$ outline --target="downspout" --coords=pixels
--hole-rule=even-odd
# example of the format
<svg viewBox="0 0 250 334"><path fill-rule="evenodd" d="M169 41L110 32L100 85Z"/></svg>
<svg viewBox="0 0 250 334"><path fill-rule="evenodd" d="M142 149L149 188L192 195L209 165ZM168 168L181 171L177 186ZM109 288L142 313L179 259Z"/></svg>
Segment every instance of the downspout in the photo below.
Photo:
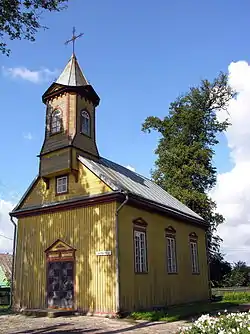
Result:
<svg viewBox="0 0 250 334"><path fill-rule="evenodd" d="M14 221L12 216L10 216L11 223L13 224L14 228L13 246L12 257L13 255L12 262L12 266L11 279L11 283L10 300L10 308L12 308L13 304L13 299L14 281L14 276L15 264L16 246L16 238L17 226L15 222Z"/></svg>
<svg viewBox="0 0 250 334"><path fill-rule="evenodd" d="M118 220L118 216L119 212L128 201L128 193L124 193L125 197L125 199L117 209L115 215L115 231L116 235L115 239L116 261L116 310L117 316L120 312L120 274L119 255L119 233Z"/></svg>
<svg viewBox="0 0 250 334"><path fill-rule="evenodd" d="M206 249L207 263L207 267L208 281L209 297L210 302L212 299L212 291L211 282L210 265L210 259L208 245L208 229L205 234L206 244Z"/></svg>

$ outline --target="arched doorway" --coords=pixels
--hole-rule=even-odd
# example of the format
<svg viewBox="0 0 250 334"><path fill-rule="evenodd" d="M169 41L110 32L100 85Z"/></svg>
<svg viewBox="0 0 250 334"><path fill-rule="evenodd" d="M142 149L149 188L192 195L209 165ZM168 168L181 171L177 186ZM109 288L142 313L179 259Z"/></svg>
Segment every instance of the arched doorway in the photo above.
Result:
<svg viewBox="0 0 250 334"><path fill-rule="evenodd" d="M48 308L61 309L65 309L70 310L74 309L74 288L75 254L75 249L70 246L61 240L58 240L51 245L45 252L46 254L47 276L47 285L46 302Z"/></svg>

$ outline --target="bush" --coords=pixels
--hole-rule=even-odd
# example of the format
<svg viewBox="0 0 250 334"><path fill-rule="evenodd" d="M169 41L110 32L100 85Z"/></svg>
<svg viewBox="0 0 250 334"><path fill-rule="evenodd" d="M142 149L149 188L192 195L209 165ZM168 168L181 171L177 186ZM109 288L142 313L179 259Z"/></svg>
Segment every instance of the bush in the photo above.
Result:
<svg viewBox="0 0 250 334"><path fill-rule="evenodd" d="M212 317L208 315L204 315L202 316L190 326L185 328L185 327L180 329L179 334L198 334L202 333L211 334L228 334L232 333L243 334L249 334L250 330L250 313L235 313L220 315L220 312L218 317Z"/></svg>

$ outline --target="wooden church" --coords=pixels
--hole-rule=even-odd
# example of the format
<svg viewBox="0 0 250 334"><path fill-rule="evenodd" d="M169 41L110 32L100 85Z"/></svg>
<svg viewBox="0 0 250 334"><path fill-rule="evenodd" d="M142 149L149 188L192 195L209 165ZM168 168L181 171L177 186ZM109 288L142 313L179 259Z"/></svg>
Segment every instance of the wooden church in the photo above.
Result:
<svg viewBox="0 0 250 334"><path fill-rule="evenodd" d="M103 157L99 153L96 142L96 112L100 99L92 86L87 81L73 53L63 72L44 94L42 100L46 107L45 137L39 157L40 161L39 172L18 204L10 214L18 219L13 294L13 306L16 310L27 309L52 309L73 310L89 314L115 315L123 312L169 306L169 305L209 299L209 287L206 242L207 223L198 215L147 178Z"/></svg>

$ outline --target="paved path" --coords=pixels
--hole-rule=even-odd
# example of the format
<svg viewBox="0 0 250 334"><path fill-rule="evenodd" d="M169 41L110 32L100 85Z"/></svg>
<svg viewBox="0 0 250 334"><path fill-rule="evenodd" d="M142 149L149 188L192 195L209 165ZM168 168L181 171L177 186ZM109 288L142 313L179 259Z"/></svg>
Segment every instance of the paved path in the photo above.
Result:
<svg viewBox="0 0 250 334"><path fill-rule="evenodd" d="M27 317L20 315L0 315L0 333L9 334L83 334L87 333L92 334L113 334L126 333L124 334L139 333L156 334L160 333L169 334L176 334L179 328L185 324L185 322L163 323L165 322L140 322L120 320L85 316L68 317L48 318L45 317L41 318Z"/></svg>

